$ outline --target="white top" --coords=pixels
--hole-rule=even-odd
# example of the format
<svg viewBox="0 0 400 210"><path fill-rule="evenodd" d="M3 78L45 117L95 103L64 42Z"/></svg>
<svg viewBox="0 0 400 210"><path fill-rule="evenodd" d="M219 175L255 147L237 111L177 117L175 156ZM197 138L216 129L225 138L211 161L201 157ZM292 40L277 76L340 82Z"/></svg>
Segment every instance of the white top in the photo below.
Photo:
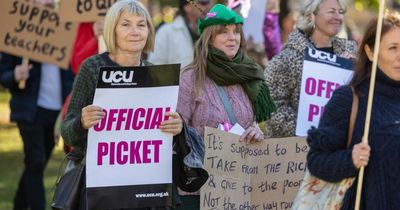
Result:
<svg viewBox="0 0 400 210"><path fill-rule="evenodd" d="M51 110L60 110L62 106L62 101L61 78L60 71L59 67L53 64L41 64L41 74L39 91L38 102L38 106Z"/></svg>
<svg viewBox="0 0 400 210"><path fill-rule="evenodd" d="M149 54L148 61L154 64L174 64L181 63L181 69L192 62L193 58L193 45L192 38L188 29L182 16L177 16L173 22L162 26L159 28L155 36L154 52Z"/></svg>

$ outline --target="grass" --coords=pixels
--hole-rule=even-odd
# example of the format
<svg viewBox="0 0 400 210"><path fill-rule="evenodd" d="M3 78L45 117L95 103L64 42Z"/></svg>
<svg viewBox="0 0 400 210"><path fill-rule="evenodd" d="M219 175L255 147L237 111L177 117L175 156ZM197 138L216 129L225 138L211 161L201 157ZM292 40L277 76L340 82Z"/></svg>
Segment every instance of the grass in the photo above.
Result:
<svg viewBox="0 0 400 210"><path fill-rule="evenodd" d="M3 91L1 92L0 93L0 104L4 104L8 106L8 103L11 97L10 94L4 91Z"/></svg>
<svg viewBox="0 0 400 210"><path fill-rule="evenodd" d="M19 135L19 131L15 124L8 122L3 122L9 120L2 120L0 123L0 209L3 210L12 209L13 205L13 200L14 194L17 188L18 182L23 170L23 160L24 156L22 148L22 141ZM46 194L47 209L51 210L50 204L52 197L59 166L63 159L62 142L59 142L54 151L45 171L45 177L44 181ZM10 97L8 93L3 91L4 92L0 92L0 116L4 119L8 119L8 102Z"/></svg>

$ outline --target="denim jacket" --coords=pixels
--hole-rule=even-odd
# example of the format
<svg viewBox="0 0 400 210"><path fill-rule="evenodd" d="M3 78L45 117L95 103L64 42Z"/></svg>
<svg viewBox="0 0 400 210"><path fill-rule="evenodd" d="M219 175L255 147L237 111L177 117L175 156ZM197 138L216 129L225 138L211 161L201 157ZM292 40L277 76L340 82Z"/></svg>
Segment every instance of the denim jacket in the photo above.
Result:
<svg viewBox="0 0 400 210"><path fill-rule="evenodd" d="M175 184L181 189L188 192L194 192L198 191L208 178L208 172L203 168L203 163L205 151L205 147L204 142L201 136L197 134L196 130L193 128L188 126L184 123L183 129L181 134L177 135L174 139L174 146L173 169L173 175Z"/></svg>

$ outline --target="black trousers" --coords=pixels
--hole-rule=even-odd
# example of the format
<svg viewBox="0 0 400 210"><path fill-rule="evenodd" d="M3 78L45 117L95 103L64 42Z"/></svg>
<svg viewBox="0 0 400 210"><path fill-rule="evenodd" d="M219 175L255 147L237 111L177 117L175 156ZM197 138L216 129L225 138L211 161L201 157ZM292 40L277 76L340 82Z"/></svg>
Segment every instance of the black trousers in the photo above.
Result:
<svg viewBox="0 0 400 210"><path fill-rule="evenodd" d="M14 200L14 210L28 209L33 210L45 210L46 208L45 193L43 179L44 170L55 144L54 133L54 127L59 111L48 110L42 108L38 108L36 114L34 122L30 123L22 122L17 123L23 142L23 148L25 156L24 159L24 170L22 175L20 178L18 188Z"/></svg>

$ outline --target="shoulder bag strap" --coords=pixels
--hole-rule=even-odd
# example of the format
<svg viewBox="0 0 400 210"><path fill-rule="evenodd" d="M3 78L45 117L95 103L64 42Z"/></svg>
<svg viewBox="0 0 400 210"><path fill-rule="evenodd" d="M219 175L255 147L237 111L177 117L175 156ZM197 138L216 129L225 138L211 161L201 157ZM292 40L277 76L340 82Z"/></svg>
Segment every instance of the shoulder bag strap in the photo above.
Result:
<svg viewBox="0 0 400 210"><path fill-rule="evenodd" d="M86 153L85 155L81 161L82 166L83 165L86 165Z"/></svg>
<svg viewBox="0 0 400 210"><path fill-rule="evenodd" d="M223 87L221 86L216 85L219 96L224 106L226 111L227 111L230 121L231 124L233 125L237 123L236 117L234 115L233 109L231 104L225 91Z"/></svg>
<svg viewBox="0 0 400 210"><path fill-rule="evenodd" d="M354 128L356 118L358 110L359 103L359 99L354 89L354 87L351 87L353 96L352 107L350 119L348 133L347 148L350 146L352 139Z"/></svg>

